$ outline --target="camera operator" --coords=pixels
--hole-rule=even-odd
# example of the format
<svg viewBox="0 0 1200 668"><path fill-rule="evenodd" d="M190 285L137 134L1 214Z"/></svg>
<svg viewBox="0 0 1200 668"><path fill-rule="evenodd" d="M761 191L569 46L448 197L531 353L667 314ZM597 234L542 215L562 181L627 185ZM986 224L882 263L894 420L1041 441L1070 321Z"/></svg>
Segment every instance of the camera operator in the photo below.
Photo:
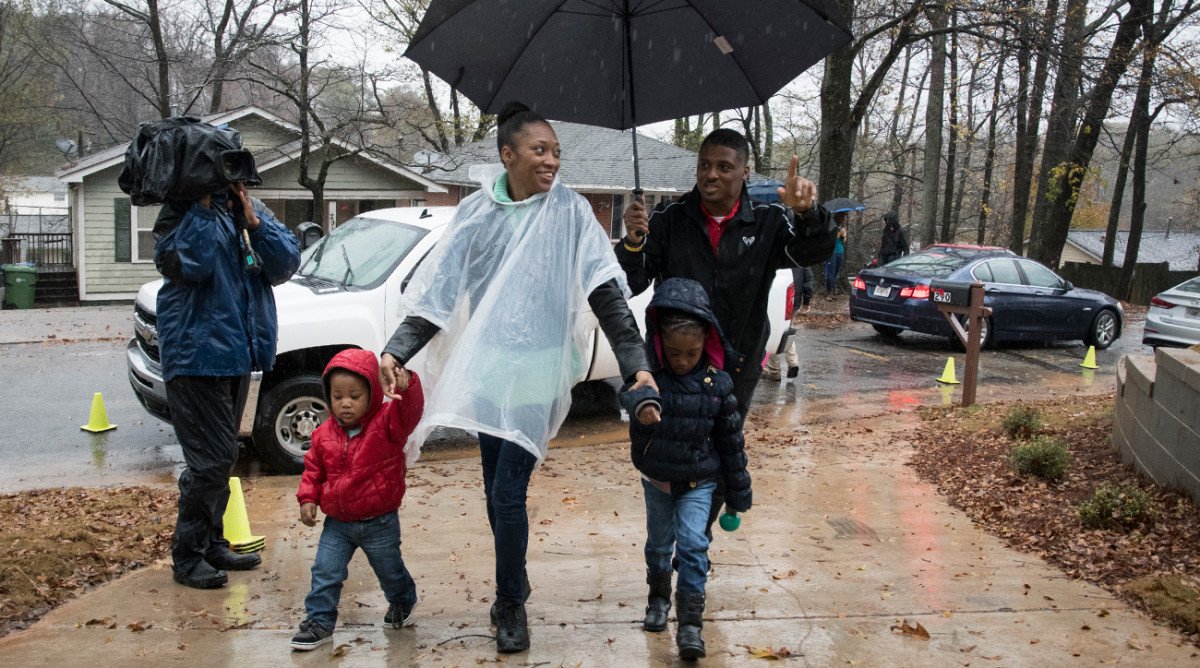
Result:
<svg viewBox="0 0 1200 668"><path fill-rule="evenodd" d="M270 371L275 361L277 322L272 286L285 282L299 266L299 251L297 238L264 207L256 209L243 183L233 183L225 190L190 201L167 200L156 224L155 264L165 280L157 299L157 321L163 376L168 388L168 408L187 464L179 479L179 505L172 550L174 581L193 588L218 588L227 582L226 570L249 570L261 564L258 554L235 554L223 536L223 517L229 497L229 477L237 456L238 399L243 396L252 370Z"/></svg>

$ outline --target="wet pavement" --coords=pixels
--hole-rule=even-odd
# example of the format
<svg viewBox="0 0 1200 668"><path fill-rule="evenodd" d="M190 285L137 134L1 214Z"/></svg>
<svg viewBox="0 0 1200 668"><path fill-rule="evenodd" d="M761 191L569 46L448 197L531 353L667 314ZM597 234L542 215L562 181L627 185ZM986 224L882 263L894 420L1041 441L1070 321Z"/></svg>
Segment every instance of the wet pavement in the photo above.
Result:
<svg viewBox="0 0 1200 668"><path fill-rule="evenodd" d="M757 666L751 648L789 651L792 665L935 666L1196 665L1198 650L1097 587L1068 579L1035 556L1008 549L947 504L906 466L917 405L955 401L958 388L944 394L935 381L950 353L944 343L918 338L891 345L857 326L801 333L801 380L761 386L746 434L756 501L738 531L715 536L705 624L709 666ZM487 617L492 595L492 553L477 459L448 450L413 467L401 517L405 558L422 596L413 629L393 630L382 625L386 604L362 555L351 565L334 642L308 654L293 653L287 644L300 618L319 531L296 521L295 477L249 477L245 481L252 530L268 536L262 569L232 574L230 586L212 592L191 591L172 584L166 563L140 570L58 609L29 630L0 639L5 664L120 666L186 662L203 665L345 665L463 666L496 663L525 666L643 666L676 664L672 633L644 634L639 623L645 596L642 553L644 512L638 480L623 443L603 444L575 432L558 443L531 482L529 573L535 590L528 606L533 649L508 658L496 656ZM1097 354L1102 369L1088 378L1078 366L1084 352L1077 345L997 350L984 355L980 401L1110 392L1119 348ZM598 421L575 429L593 434L610 432L617 418L588 418ZM929 640L906 637L897 629L903 620L929 630ZM130 477L130 470L107 467L113 478ZM4 347L6 377L12 348Z"/></svg>
<svg viewBox="0 0 1200 668"><path fill-rule="evenodd" d="M128 383L123 351L132 333L132 308L129 304L68 309L0 310L0 410L4 416L0 436L0 492L52 486L173 483L184 461L171 427L144 412ZM761 383L755 397L753 415L800 421L819 418L832 408L854 414L865 393L887 392L886 405L897 410L923 403L947 403L961 398L961 387L937 384L948 357L954 356L960 380L964 355L951 350L946 340L907 332L896 341L883 340L868 326L853 322L830 330L801 326L796 342L801 368L799 379ZM1046 398L1091 386L1115 388L1113 368L1122 353L1151 351L1140 343L1142 321L1132 319L1114 347L1096 354L1101 369L1092 373L1077 366L1087 352L1080 342L1008 346L983 352L978 399L985 402L1015 389L1032 398ZM553 447L602 443L623 438L626 429L611 394L590 392L589 402L577 402ZM474 455L475 441L461 433L439 433L427 449L434 457ZM87 422L94 392L102 392L110 421L120 427L114 431L92 436L78 427ZM254 475L262 469L250 451L239 460L238 475ZM844 302L817 302L813 314L846 307ZM871 398L863 409L873 411Z"/></svg>

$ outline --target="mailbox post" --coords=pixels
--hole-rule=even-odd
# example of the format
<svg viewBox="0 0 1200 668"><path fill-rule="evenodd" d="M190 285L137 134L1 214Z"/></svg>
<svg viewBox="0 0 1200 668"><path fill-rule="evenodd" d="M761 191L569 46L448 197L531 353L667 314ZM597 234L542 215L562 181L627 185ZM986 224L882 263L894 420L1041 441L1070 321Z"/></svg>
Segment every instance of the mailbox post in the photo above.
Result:
<svg viewBox="0 0 1200 668"><path fill-rule="evenodd" d="M984 306L984 284L977 279L973 284L933 280L930 285L930 299L937 303L939 311L943 313L966 350L966 358L964 366L962 405L966 407L975 403L978 374L978 365L981 343L982 318L991 316L992 312L990 308ZM955 314L967 315L967 327L965 331Z"/></svg>

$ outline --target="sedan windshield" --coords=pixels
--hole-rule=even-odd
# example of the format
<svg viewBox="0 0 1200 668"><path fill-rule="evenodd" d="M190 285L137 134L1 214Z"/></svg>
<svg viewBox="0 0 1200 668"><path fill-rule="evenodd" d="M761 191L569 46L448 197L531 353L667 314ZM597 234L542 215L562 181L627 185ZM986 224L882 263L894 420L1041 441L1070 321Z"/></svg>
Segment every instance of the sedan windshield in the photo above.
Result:
<svg viewBox="0 0 1200 668"><path fill-rule="evenodd" d="M954 253L950 253L940 250L927 250L911 254L884 265L889 272L925 277L938 278L944 277L966 264L970 259Z"/></svg>
<svg viewBox="0 0 1200 668"><path fill-rule="evenodd" d="M357 217L342 225L303 253L298 275L318 278L349 287L371 288L392 272L409 251L427 234L428 230L396 222L364 217Z"/></svg>

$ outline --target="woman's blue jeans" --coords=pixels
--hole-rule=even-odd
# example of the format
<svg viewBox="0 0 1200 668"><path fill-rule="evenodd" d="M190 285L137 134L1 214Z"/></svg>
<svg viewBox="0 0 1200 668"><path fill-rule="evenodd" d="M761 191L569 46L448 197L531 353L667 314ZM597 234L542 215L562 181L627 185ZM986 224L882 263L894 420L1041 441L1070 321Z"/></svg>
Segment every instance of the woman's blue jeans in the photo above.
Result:
<svg viewBox="0 0 1200 668"><path fill-rule="evenodd" d="M647 540L645 546L645 555L648 571L652 574L670 573L673 554L678 562L677 592L704 592L709 564L707 554L709 539L705 534L713 492L716 487L715 479L702 482L678 497L662 491L643 478L642 482L647 512Z"/></svg>
<svg viewBox="0 0 1200 668"><path fill-rule="evenodd" d="M832 295L836 280L842 268L844 257L844 253L834 253L825 264L826 292Z"/></svg>
<svg viewBox="0 0 1200 668"><path fill-rule="evenodd" d="M481 432L479 436L488 519L494 537L496 597L524 601L524 583L529 531L526 503L529 480L537 461L536 457L520 445Z"/></svg>
<svg viewBox="0 0 1200 668"><path fill-rule="evenodd" d="M311 590L305 600L306 616L330 630L335 627L338 615L337 609L343 584L348 576L348 565L356 549L362 549L378 579L388 602L411 606L417 602L416 586L403 561L400 548L401 538L397 511L367 519L345 522L325 516L315 561L313 565Z"/></svg>

